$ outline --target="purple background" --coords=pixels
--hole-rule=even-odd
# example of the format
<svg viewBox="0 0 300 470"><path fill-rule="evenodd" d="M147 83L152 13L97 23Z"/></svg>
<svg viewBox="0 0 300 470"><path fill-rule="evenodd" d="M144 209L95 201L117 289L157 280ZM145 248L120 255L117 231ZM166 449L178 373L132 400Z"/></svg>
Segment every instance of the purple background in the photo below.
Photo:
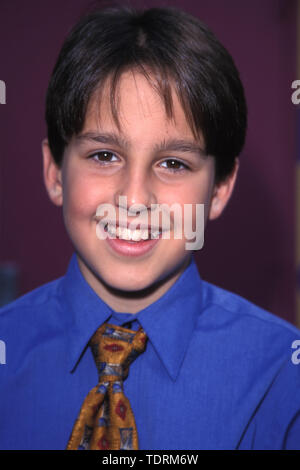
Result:
<svg viewBox="0 0 300 470"><path fill-rule="evenodd" d="M296 156L296 111L291 102L291 83L296 77L296 0L284 0L215 0L187 1L137 1L130 4L141 6L181 6L207 23L231 53L239 69L245 87L249 110L249 126L246 146L242 156L238 182L232 198L222 217L208 226L205 238L205 248L197 254L198 267L203 278L243 296L291 322L295 322L295 174ZM73 250L64 228L61 209L51 205L43 185L42 169L41 142L45 135L44 102L48 81L64 37L90 3L84 0L0 1L0 78L7 83L7 104L0 107L0 262L16 262L20 266L19 295L64 274L68 261Z"/></svg>

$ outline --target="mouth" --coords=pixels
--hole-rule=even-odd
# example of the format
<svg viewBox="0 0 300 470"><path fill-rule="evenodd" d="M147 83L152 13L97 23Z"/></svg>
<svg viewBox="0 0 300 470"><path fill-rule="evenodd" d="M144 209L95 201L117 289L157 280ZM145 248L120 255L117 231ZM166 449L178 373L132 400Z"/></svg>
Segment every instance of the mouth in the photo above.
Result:
<svg viewBox="0 0 300 470"><path fill-rule="evenodd" d="M116 225L115 223L111 222L98 221L97 225L102 233L106 234L105 241L113 252L124 257L140 257L149 256L155 248L155 247L159 242L162 237L162 233L165 231L158 227L151 227L144 225L145 226L138 225L133 229L125 223Z"/></svg>
<svg viewBox="0 0 300 470"><path fill-rule="evenodd" d="M129 226L116 225L112 223L107 222L104 224L100 222L104 232L108 234L109 238L122 240L135 243L144 241L153 240L159 239L166 230L162 230L161 228L157 227L138 226L132 230Z"/></svg>

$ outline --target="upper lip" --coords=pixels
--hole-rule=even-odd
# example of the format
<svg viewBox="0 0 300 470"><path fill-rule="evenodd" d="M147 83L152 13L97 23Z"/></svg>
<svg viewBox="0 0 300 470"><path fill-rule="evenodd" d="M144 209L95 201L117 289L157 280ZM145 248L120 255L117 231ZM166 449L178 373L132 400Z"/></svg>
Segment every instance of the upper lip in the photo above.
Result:
<svg viewBox="0 0 300 470"><path fill-rule="evenodd" d="M129 222L121 221L108 221L108 220L97 217L96 216L96 220L105 226L106 225L112 225L116 227L124 228L134 230L132 229L152 231L150 232L157 231L162 232L168 230L167 228L163 229L162 227L152 226L147 225L138 223L136 223L133 221L127 221Z"/></svg>

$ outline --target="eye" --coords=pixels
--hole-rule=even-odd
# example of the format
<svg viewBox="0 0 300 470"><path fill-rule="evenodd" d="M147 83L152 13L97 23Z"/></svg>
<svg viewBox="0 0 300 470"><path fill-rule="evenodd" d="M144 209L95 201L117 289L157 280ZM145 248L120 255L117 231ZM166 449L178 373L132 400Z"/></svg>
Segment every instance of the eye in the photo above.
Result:
<svg viewBox="0 0 300 470"><path fill-rule="evenodd" d="M103 150L105 151L100 151L93 154L88 157L90 159L95 161L95 162L103 165L115 162L115 161L119 161L119 159L113 152L107 151Z"/></svg>
<svg viewBox="0 0 300 470"><path fill-rule="evenodd" d="M179 172L190 169L189 168L188 165L187 165L180 161L174 158L170 159L168 159L161 163L161 166L164 168L173 172Z"/></svg>

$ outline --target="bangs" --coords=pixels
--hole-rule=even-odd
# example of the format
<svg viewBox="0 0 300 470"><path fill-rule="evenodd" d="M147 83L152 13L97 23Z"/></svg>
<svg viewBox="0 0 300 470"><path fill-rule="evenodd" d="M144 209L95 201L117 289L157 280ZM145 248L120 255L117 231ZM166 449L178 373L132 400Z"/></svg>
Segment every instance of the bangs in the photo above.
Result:
<svg viewBox="0 0 300 470"><path fill-rule="evenodd" d="M50 149L57 164L61 165L65 148L73 136L80 134L85 121L87 109L92 97L96 96L100 105L105 83L109 84L108 92L113 120L120 129L118 102L118 89L123 73L130 71L141 73L162 100L168 120L174 118L172 91L176 94L195 140L204 139L206 154L213 156L216 161L216 178L221 181L232 171L236 157L241 153L245 140L247 124L247 107L243 87L232 57L207 27L197 19L186 13L173 8L154 8L142 11L124 7L96 11L82 18L66 38L53 71L47 92L46 103L46 119Z"/></svg>
<svg viewBox="0 0 300 470"><path fill-rule="evenodd" d="M125 73L131 72L133 80L135 80L135 75L140 74L146 79L148 83L155 92L159 96L164 107L167 118L174 121L174 108L173 104L172 91L175 92L184 112L188 124L196 141L200 138L200 133L195 124L187 96L184 93L182 86L178 86L181 82L173 78L170 73L161 67L156 67L143 64L137 64L132 67L120 67L103 77L91 94L87 107L87 112L91 102L96 101L97 105L97 115L99 123L100 121L100 109L103 97L104 91L108 93L112 118L119 131L121 132L121 126L119 116L119 89L122 78Z"/></svg>

